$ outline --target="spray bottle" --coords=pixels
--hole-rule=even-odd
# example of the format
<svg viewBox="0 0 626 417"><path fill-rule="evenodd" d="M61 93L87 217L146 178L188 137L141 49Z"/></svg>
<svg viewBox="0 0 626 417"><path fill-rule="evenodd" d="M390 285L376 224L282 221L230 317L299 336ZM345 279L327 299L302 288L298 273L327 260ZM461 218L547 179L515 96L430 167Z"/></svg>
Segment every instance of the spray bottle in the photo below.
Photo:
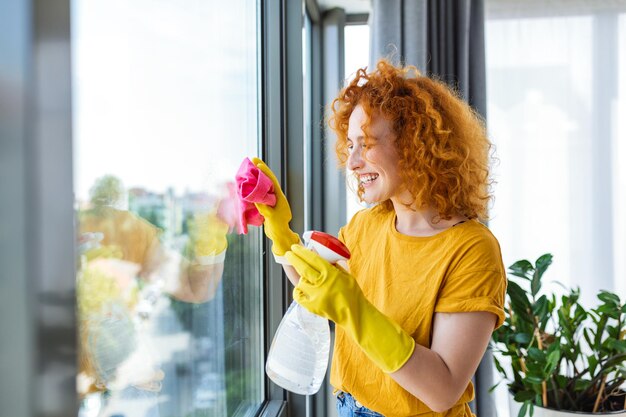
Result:
<svg viewBox="0 0 626 417"><path fill-rule="evenodd" d="M311 313L294 300L282 320L277 330L271 345L266 366L266 372L270 379L281 387L297 394L308 395L315 394L321 386L327 369L330 349L330 332L328 320ZM334 264L341 260L345 261L350 258L350 253L343 243L331 235L316 231L308 231L303 234L303 240L307 248L314 250L327 261Z"/></svg>

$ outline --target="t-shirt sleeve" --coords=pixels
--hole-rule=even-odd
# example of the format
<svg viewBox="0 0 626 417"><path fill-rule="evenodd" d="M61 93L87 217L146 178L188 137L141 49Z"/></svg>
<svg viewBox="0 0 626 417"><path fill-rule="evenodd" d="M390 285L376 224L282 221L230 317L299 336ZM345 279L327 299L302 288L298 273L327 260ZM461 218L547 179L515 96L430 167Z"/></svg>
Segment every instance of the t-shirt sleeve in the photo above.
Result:
<svg viewBox="0 0 626 417"><path fill-rule="evenodd" d="M497 315L497 322L495 328L501 326L504 321L504 303L507 283L499 247L494 237L492 242L488 239L471 246L464 254L458 265L442 282L435 307L435 312L452 313L486 311Z"/></svg>

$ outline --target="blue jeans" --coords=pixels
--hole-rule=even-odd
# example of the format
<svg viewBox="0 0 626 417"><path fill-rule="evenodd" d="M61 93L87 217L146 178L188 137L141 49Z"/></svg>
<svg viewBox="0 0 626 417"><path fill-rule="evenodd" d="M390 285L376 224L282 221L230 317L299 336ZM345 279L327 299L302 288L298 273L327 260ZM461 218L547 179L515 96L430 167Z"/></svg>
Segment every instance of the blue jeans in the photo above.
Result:
<svg viewBox="0 0 626 417"><path fill-rule="evenodd" d="M339 417L384 417L383 415L373 411L363 406L354 399L349 393L345 393L340 391L337 397L337 409Z"/></svg>

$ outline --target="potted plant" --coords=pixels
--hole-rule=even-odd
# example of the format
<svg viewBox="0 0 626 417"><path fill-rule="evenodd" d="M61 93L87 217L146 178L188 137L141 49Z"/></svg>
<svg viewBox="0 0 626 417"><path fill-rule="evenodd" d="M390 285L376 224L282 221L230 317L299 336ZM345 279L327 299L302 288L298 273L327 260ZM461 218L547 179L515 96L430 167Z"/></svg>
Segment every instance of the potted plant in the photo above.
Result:
<svg viewBox="0 0 626 417"><path fill-rule="evenodd" d="M527 414L554 415L562 412L577 413L609 413L626 416L625 392L623 386L626 376L626 305L617 295L607 291L600 291L597 295L599 302L595 308L585 309L579 302L579 289L565 289L565 295L558 296L554 293L546 291L542 283L542 277L552 262L552 255L544 254L533 264L526 260L520 260L509 267L510 274L507 291L506 319L503 325L494 332L492 341L495 365L504 380L508 381L509 392L512 397L512 410L519 409L517 417L523 417Z"/></svg>

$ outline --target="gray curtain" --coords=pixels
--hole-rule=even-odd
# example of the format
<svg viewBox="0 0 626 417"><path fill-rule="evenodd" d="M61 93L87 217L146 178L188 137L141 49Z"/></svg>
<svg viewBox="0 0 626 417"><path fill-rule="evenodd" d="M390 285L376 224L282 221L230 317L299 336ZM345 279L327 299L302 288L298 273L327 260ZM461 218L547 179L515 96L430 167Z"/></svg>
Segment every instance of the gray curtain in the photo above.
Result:
<svg viewBox="0 0 626 417"><path fill-rule="evenodd" d="M424 73L435 75L457 89L473 108L485 117L486 111L485 59L484 36L484 0L372 0L372 11L369 22L371 30L370 67L380 58L387 57L394 61L414 65Z"/></svg>
<svg viewBox="0 0 626 417"><path fill-rule="evenodd" d="M436 76L458 90L462 96L477 112L486 117L485 47L484 42L484 0L372 0L372 11L369 22L371 35L370 50L370 68L381 57L391 58L392 62L414 65L425 74ZM476 391L476 400L471 403L472 410L480 417L496 417L496 410L493 398L487 390L493 385L493 365L492 352L488 350L482 360L478 370L473 379Z"/></svg>

